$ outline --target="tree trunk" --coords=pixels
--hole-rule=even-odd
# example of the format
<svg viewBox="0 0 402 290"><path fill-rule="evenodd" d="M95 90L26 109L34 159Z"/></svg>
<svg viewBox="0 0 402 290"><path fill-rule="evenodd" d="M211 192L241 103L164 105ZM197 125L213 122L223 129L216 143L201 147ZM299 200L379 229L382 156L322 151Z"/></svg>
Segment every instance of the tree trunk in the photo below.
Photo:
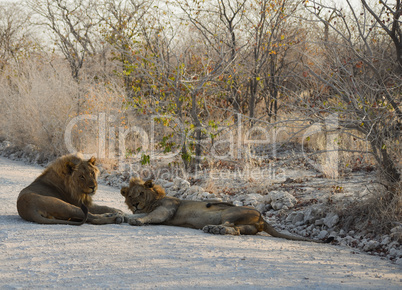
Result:
<svg viewBox="0 0 402 290"><path fill-rule="evenodd" d="M386 180L391 183L395 183L400 182L400 175L391 157L390 157L382 137L374 132L369 135L370 141L371 146L381 170Z"/></svg>
<svg viewBox="0 0 402 290"><path fill-rule="evenodd" d="M202 151L201 146L201 140L202 134L201 129L202 125L198 117L198 113L197 106L196 98L198 91L194 91L191 95L192 101L192 105L191 114L195 128L195 137L196 141L195 152L195 157L193 161L194 168L195 166L196 168L199 164Z"/></svg>
<svg viewBox="0 0 402 290"><path fill-rule="evenodd" d="M249 104L249 110L250 124L252 128L255 123L254 119L255 109L256 97L257 85L257 81L254 76L250 81L249 86L250 95Z"/></svg>

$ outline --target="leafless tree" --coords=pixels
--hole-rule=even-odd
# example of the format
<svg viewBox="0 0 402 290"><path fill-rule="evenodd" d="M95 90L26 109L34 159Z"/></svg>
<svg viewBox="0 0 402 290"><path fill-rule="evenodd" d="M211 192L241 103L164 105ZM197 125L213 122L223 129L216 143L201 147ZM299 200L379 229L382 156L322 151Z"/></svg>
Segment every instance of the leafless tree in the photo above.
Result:
<svg viewBox="0 0 402 290"><path fill-rule="evenodd" d="M18 4L5 3L0 5L0 69L1 71L4 67L11 59L18 62L19 59L22 58L35 48L35 44L32 35L29 14Z"/></svg>
<svg viewBox="0 0 402 290"><path fill-rule="evenodd" d="M249 73L248 91L250 96L249 99L249 112L250 120L253 120L255 116L254 112L256 103L258 103L258 91L260 90L259 94L264 99L266 111L269 121L273 116L275 119L278 112L278 100L281 89L290 75L287 70L295 66L296 59L288 56L290 50L292 46L297 44L300 32L300 28L295 24L291 23L298 20L291 18L298 9L299 2L289 1L274 2L270 1L252 1L246 17L252 32L249 37L249 43L245 54L249 54L252 56L245 58L245 67L250 67L249 63L253 63Z"/></svg>
<svg viewBox="0 0 402 290"><path fill-rule="evenodd" d="M93 12L96 1L88 0L76 0L72 1L60 0L51 1L45 0L27 0L29 6L34 12L38 14L37 24L47 26L54 35L55 42L69 63L72 75L74 79L79 80L79 73L83 66L85 58L96 53L96 47L93 31L95 27L99 24L99 20L94 17Z"/></svg>
<svg viewBox="0 0 402 290"><path fill-rule="evenodd" d="M219 63L225 62L233 64L229 67L226 75L222 80L222 88L228 91L228 101L232 106L235 113L234 120L236 120L237 113L241 112L242 102L241 95L239 91L240 84L239 82L238 71L235 64L238 62L237 57L240 50L244 47L245 43L239 39L240 37L239 33L246 11L245 7L247 0L226 1L211 1L194 5L193 1L183 0L178 0L177 3L186 16L183 19L187 20L198 29L205 40L216 52L216 56L220 58Z"/></svg>
<svg viewBox="0 0 402 290"><path fill-rule="evenodd" d="M396 59L399 65L399 70L402 75L402 24L401 20L402 14L402 4L400 0L380 0L379 3L381 7L379 10L373 4L369 5L366 0L360 0L363 6L373 17L375 21L381 28L391 39L394 45L396 53ZM377 2L375 5L378 5Z"/></svg>
<svg viewBox="0 0 402 290"><path fill-rule="evenodd" d="M362 138L370 144L370 153L374 156L387 182L394 183L400 181L400 174L396 166L394 153L391 148L400 142L400 88L401 80L400 75L394 73L394 62L390 59L389 40L383 37L379 30L384 28L375 21L376 17L367 9L363 9L359 16L350 1L346 0L350 14L346 14L344 10L331 6L326 6L311 1L307 9L321 21L326 22L324 17L320 11L324 9L337 16L338 22L328 23L330 32L338 37L337 42L331 41L331 34L325 47L326 62L314 61L312 55L308 68L311 75L327 88L327 94L322 96L319 103L313 105L305 104L316 117L326 113L337 113L339 117L339 125L357 138Z"/></svg>

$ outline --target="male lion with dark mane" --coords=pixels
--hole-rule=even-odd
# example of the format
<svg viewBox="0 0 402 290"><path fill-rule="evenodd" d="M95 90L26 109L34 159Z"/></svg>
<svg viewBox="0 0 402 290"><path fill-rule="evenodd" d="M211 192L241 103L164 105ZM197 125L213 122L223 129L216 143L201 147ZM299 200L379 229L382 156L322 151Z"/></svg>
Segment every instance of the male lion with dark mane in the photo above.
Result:
<svg viewBox="0 0 402 290"><path fill-rule="evenodd" d="M124 219L123 213L119 210L105 206L99 206L92 203L92 197L95 193L97 189L97 178L99 171L95 165L96 159L93 157L86 161L82 159L80 154L72 154L58 158L47 167L40 176L33 181L30 185L22 190L19 195L17 201L17 207L19 215L25 220L42 224L59 224L80 225L86 222L94 224L102 224L121 223Z"/></svg>
<svg viewBox="0 0 402 290"><path fill-rule="evenodd" d="M123 187L120 192L125 198L125 202L131 211L135 214L147 214L129 218L129 224L140 226L146 224L155 224L185 227L200 229L207 233L217 234L246 235L254 235L262 231L266 232L272 236L291 240L302 241L322 242L300 237L292 236L278 232L264 220L260 212L253 208L244 206L235 206L229 203L214 201L201 201L183 200L173 197L168 197L162 187L158 185L154 185L151 180L145 182L138 178L132 178L128 187Z"/></svg>

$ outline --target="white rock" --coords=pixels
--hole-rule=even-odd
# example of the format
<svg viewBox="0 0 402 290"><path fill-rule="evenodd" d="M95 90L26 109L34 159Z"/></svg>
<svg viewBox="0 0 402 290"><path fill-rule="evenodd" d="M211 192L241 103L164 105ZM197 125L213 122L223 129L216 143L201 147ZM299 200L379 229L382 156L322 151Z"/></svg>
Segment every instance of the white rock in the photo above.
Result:
<svg viewBox="0 0 402 290"><path fill-rule="evenodd" d="M366 242L363 248L364 251L371 251L373 250L379 246L379 242L373 240L369 240L371 241Z"/></svg>
<svg viewBox="0 0 402 290"><path fill-rule="evenodd" d="M179 177L175 177L173 180L174 185L178 185L183 181L185 180Z"/></svg>
<svg viewBox="0 0 402 290"><path fill-rule="evenodd" d="M323 216L323 210L321 207L317 206L310 206L304 213L304 222L307 223L313 224L315 221Z"/></svg>
<svg viewBox="0 0 402 290"><path fill-rule="evenodd" d="M236 200L232 202L234 203L233 204L236 206L243 206L243 202Z"/></svg>
<svg viewBox="0 0 402 290"><path fill-rule="evenodd" d="M267 195L267 200L271 199L271 205L275 210L279 210L283 208L285 205L289 210L289 208L293 208L297 202L296 198L292 195L286 192L282 191L272 191Z"/></svg>
<svg viewBox="0 0 402 290"><path fill-rule="evenodd" d="M2 150L4 149L12 146L12 143L8 141L4 141L0 143L0 149Z"/></svg>
<svg viewBox="0 0 402 290"><path fill-rule="evenodd" d="M264 204L268 203L270 202L270 198L266 195L264 195L252 193L253 194L248 194L244 196L244 205L249 205L255 207L259 204L263 203Z"/></svg>
<svg viewBox="0 0 402 290"><path fill-rule="evenodd" d="M330 232L329 237L334 237L334 238L338 237L338 233L335 231L331 231L331 234Z"/></svg>
<svg viewBox="0 0 402 290"><path fill-rule="evenodd" d="M169 188L173 186L175 184L172 182L166 181L163 186L165 188Z"/></svg>
<svg viewBox="0 0 402 290"><path fill-rule="evenodd" d="M287 216L286 221L287 222L293 223L293 221L295 217L297 214L297 212L293 212L291 213Z"/></svg>
<svg viewBox="0 0 402 290"><path fill-rule="evenodd" d="M297 212L296 216L294 217L293 222L294 224L298 223L302 224L304 223L304 213L302 212ZM301 223L302 221L303 223Z"/></svg>
<svg viewBox="0 0 402 290"><path fill-rule="evenodd" d="M314 225L311 225L307 227L306 230L308 231L312 231L314 227Z"/></svg>
<svg viewBox="0 0 402 290"><path fill-rule="evenodd" d="M161 186L165 188L167 187L165 185L167 182L169 182L164 179L156 179L155 181L154 179L154 184L160 185Z"/></svg>
<svg viewBox="0 0 402 290"><path fill-rule="evenodd" d="M283 203L281 202L271 202L271 204L273 208L273 209L278 210L282 209L283 207Z"/></svg>
<svg viewBox="0 0 402 290"><path fill-rule="evenodd" d="M394 248L392 248L391 250L390 248L389 254L390 256L398 258L402 258L402 250L398 250Z"/></svg>
<svg viewBox="0 0 402 290"><path fill-rule="evenodd" d="M179 177L176 177L173 181L173 186L170 187L170 190L173 191L177 191L179 195L184 194L190 187L190 183L186 180L183 179Z"/></svg>
<svg viewBox="0 0 402 290"><path fill-rule="evenodd" d="M204 189L201 187L196 185L192 185L194 186L189 187L188 192L189 195L194 194L202 194L203 191L204 193Z"/></svg>
<svg viewBox="0 0 402 290"><path fill-rule="evenodd" d="M320 232L317 237L319 239L323 239L327 237L328 233L328 231L324 230L320 231Z"/></svg>
<svg viewBox="0 0 402 290"><path fill-rule="evenodd" d="M333 228L339 221L339 216L337 214L333 213L328 213L324 219L323 222L328 228Z"/></svg>
<svg viewBox="0 0 402 290"><path fill-rule="evenodd" d="M200 194L202 198L205 198L206 199L211 197L211 194L208 192L201 192L201 194ZM212 196L214 196L213 194Z"/></svg>
<svg viewBox="0 0 402 290"><path fill-rule="evenodd" d="M260 203L260 205L259 203L256 207L255 205L256 210L257 210L262 213L264 213L267 209L267 205L265 204Z"/></svg>
<svg viewBox="0 0 402 290"><path fill-rule="evenodd" d="M391 240L389 236L388 235L384 235L386 236L383 236L381 243L383 245L384 245L388 244Z"/></svg>
<svg viewBox="0 0 402 290"><path fill-rule="evenodd" d="M368 243L367 239L363 239L358 245L359 248L363 248L366 244L367 243Z"/></svg>
<svg viewBox="0 0 402 290"><path fill-rule="evenodd" d="M398 242L402 243L402 226L398 226L391 229L391 235L390 235L392 239Z"/></svg>
<svg viewBox="0 0 402 290"><path fill-rule="evenodd" d="M314 224L317 226L323 225L324 223L323 224L323 219L320 219L316 220Z"/></svg>
<svg viewBox="0 0 402 290"><path fill-rule="evenodd" d="M177 191L173 190L172 190L171 186L170 188L167 188L165 189L167 197L168 196L176 196L177 193L178 195Z"/></svg>

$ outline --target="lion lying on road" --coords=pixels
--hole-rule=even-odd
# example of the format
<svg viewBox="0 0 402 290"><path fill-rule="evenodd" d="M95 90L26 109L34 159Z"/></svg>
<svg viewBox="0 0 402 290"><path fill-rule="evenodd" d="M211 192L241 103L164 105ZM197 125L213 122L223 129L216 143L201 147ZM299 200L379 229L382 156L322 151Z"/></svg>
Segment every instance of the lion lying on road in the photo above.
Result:
<svg viewBox="0 0 402 290"><path fill-rule="evenodd" d="M314 241L309 239L301 237L296 237L284 234L278 232L263 219L261 215L257 210L250 207L238 207L228 203L209 201L197 201L183 200L173 197L166 197L164 189L160 185L155 185L150 181L145 182L137 178L132 178L128 187L123 187L120 192L125 198L125 202L134 214L145 213L147 215L140 217L136 217L129 219L129 223L133 225L156 224L177 226L201 229L205 232L214 234L249 235L253 235L259 232L264 231L272 236L291 240L304 241Z"/></svg>
<svg viewBox="0 0 402 290"><path fill-rule="evenodd" d="M59 158L49 165L40 176L27 187L22 190L19 195L17 201L17 207L19 215L25 220L42 224L62 224L79 225L86 222L94 224L102 224L119 223L123 222L124 217L121 211L116 209L105 206L99 206L92 203L92 198L97 188L97 178L99 171L95 164L95 158L93 157L87 161L82 160L81 156L71 154Z"/></svg>

